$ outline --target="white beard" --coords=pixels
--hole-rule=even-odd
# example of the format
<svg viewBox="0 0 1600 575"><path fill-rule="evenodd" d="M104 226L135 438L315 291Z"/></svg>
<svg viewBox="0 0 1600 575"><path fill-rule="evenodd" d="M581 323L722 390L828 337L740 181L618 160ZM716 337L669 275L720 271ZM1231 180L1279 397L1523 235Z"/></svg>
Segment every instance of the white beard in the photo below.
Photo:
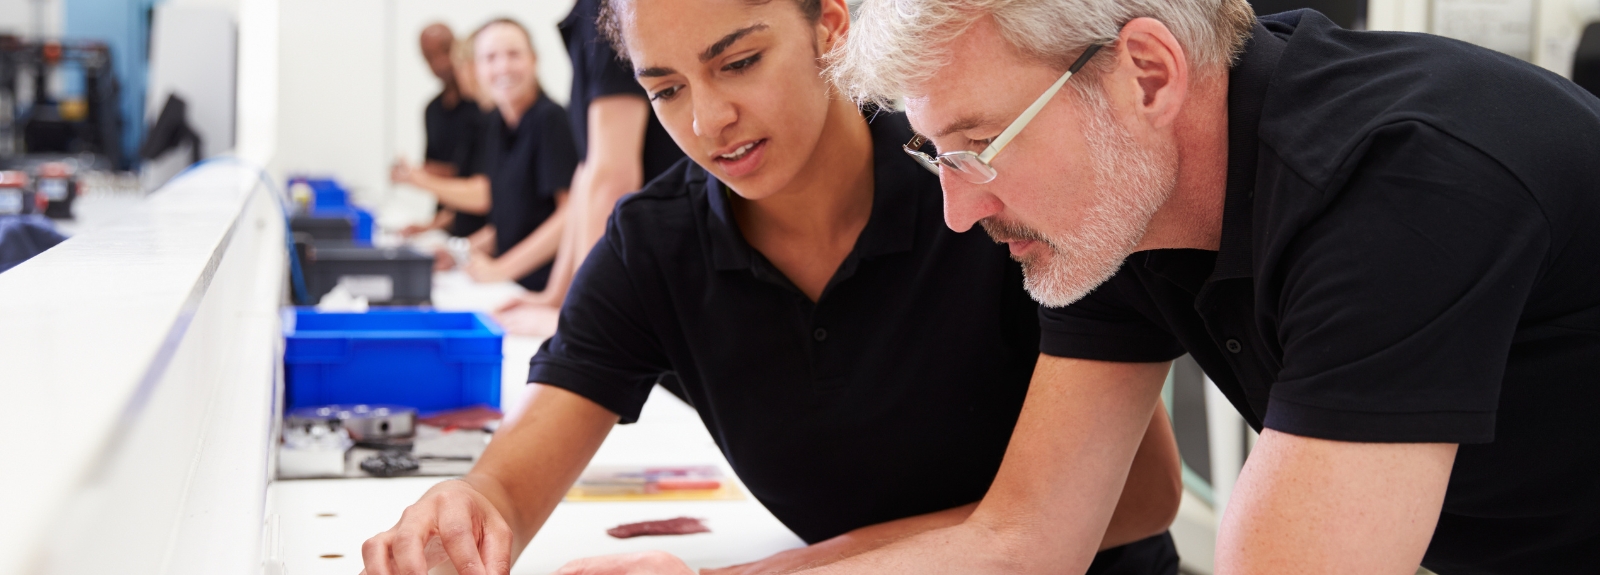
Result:
<svg viewBox="0 0 1600 575"><path fill-rule="evenodd" d="M1084 99L1085 132L1094 178L1092 202L1078 227L1059 237L1051 237L1025 226L986 219L980 223L996 240L1027 239L1041 242L1049 250L1015 258L1023 265L1024 287L1035 300L1047 307L1063 307L1077 302L1115 274L1143 237L1154 214L1170 197L1176 183L1176 158L1162 156L1137 144L1128 130L1117 122L1103 96L1096 94ZM1067 194L1071 191L1058 187L1045 193Z"/></svg>

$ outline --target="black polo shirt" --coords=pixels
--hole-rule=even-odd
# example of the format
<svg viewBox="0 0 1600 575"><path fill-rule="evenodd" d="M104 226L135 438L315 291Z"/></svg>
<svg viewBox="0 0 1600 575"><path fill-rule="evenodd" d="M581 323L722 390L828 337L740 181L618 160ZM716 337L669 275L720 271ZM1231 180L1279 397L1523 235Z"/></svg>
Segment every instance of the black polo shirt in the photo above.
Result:
<svg viewBox="0 0 1600 575"><path fill-rule="evenodd" d="M871 216L853 248L815 304L742 238L723 185L687 159L617 206L606 233L578 272L562 312L558 331L532 359L529 380L569 389L634 422L657 377L674 372L729 462L756 498L802 539L814 543L861 527L981 500L999 467L1037 359L1038 308L1021 288L1021 268L982 233L955 234L943 225L939 182L898 149L912 135L903 115L879 115L873 123L875 192ZM1177 558L1165 535L1104 553L1094 573L1175 573Z"/></svg>
<svg viewBox="0 0 1600 575"><path fill-rule="evenodd" d="M578 161L567 116L562 108L541 94L532 106L525 112L514 129L506 125L502 116L496 113L490 118L485 143L484 167L490 181L491 203L488 220L495 228L497 254L503 254L527 237L555 211L557 192L568 189ZM549 276L551 265L547 265L516 281L529 290L542 290Z"/></svg>
<svg viewBox="0 0 1600 575"><path fill-rule="evenodd" d="M481 172L481 168L474 159L481 144L486 118L485 113L469 100L460 99L454 107L445 107L443 92L428 103L424 111L425 145L424 160L429 161L446 162L455 168L457 177L468 177ZM467 236L481 228L486 220L482 215L466 214L458 211L448 232L457 236Z"/></svg>
<svg viewBox="0 0 1600 575"><path fill-rule="evenodd" d="M1357 442L1441 442L1461 444L1426 566L1440 573L1570 573L1600 565L1600 315L1600 119L1600 101L1554 74L1491 51L1431 35L1344 31L1313 11L1265 16L1230 75L1228 175L1220 251L1154 250L1131 255L1116 276L1074 306L1043 311L1041 350L1052 355L1115 361L1165 361L1190 352L1250 424L1308 437Z"/></svg>
<svg viewBox="0 0 1600 575"><path fill-rule="evenodd" d="M425 160L448 163L456 167L459 175L462 169L461 162L478 131L480 111L472 101L460 97L453 107L447 106L444 101L445 94L441 93L428 103L424 111L425 143Z"/></svg>
<svg viewBox="0 0 1600 575"><path fill-rule="evenodd" d="M580 159L586 157L587 147L588 109L591 102L602 97L616 95L635 95L648 105L647 94L634 77L632 68L598 32L596 22L602 0L577 0L571 12L558 26L567 48L572 64L571 96L568 105L575 140ZM643 181L648 183L685 156L657 119L652 108L648 117L643 149Z"/></svg>

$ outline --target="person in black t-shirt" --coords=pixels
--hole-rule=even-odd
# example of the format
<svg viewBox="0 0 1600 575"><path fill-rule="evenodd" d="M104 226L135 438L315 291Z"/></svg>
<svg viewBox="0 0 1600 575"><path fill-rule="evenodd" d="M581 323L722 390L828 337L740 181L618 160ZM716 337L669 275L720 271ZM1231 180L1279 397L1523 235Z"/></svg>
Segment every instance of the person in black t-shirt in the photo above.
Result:
<svg viewBox="0 0 1600 575"><path fill-rule="evenodd" d="M546 98L536 80L536 58L527 31L514 21L503 19L489 22L473 35L475 67L480 88L496 108L484 118L479 147L473 150L470 162L480 164L482 173L466 178L440 178L412 170L407 180L435 194L444 205L468 213L487 213L487 226L472 235L473 254L465 269L473 279L483 282L513 280L530 290L543 289L564 226L565 200L577 162L571 130L563 108Z"/></svg>
<svg viewBox="0 0 1600 575"><path fill-rule="evenodd" d="M578 0L559 27L573 65L573 82L568 107L581 158L580 177L575 177L568 226L552 270L552 279L543 291L522 295L496 311L495 317L509 333L548 336L555 329L555 318L576 270L603 232L605 223L618 199L656 178L684 156L654 114L645 93L633 76L632 66L602 37L595 23L600 11L601 0Z"/></svg>
<svg viewBox="0 0 1600 575"><path fill-rule="evenodd" d="M479 135L483 112L477 105L470 81L465 81L456 55L459 51L451 29L441 23L433 23L423 29L419 41L422 54L431 71L442 83L442 91L426 105L424 112L425 150L421 171L438 178L466 178L472 175L471 167L467 165L474 141ZM481 226L481 216L469 215L458 220L455 213L441 204L433 221L426 225L408 227L401 233L408 236L432 229L446 229L459 236L468 235ZM401 158L391 170L391 179L396 183L413 183L410 174L414 169Z"/></svg>
<svg viewBox="0 0 1600 575"><path fill-rule="evenodd" d="M1243 0L1198 2L1084 1L1057 12L1026 1L975 9L965 0L866 2L851 41L833 60L836 83L861 97L902 99L914 126L937 146L910 145L926 165L942 174L947 222L958 231L980 224L1023 263L1029 291L1043 304L1040 369L1070 372L1072 385L1049 391L1084 401L1050 405L1036 386L1024 411L1059 424L1020 429L986 503L997 513L933 537L918 538L832 566L823 573L999 573L995 566L1072 555L1084 566L1119 480L1171 359L1189 352L1249 424L1261 431L1222 515L1216 557L1218 573L1415 573L1419 564L1442 575L1595 572L1600 566L1600 386L1600 161L1600 100L1556 74L1489 50L1430 35L1343 30L1315 11L1255 17ZM1068 74L1073 60L1087 60L1082 77ZM1011 489L1047 482L1050 489Z"/></svg>
<svg viewBox="0 0 1600 575"><path fill-rule="evenodd" d="M911 133L903 115L860 110L827 86L815 56L843 37L850 23L844 0L729 3L706 0L651 0L628 5L626 45L661 122L690 156L617 205L605 234L580 269L561 313L560 328L530 362L530 397L516 420L505 425L468 477L438 486L407 511L394 529L369 539L364 551L369 574L426 569L411 552L438 534L459 571L473 564L508 565L535 533L615 423L634 421L659 377L673 373L745 487L809 546L728 570L732 572L773 572L836 560L911 534L955 523L970 515L995 476L1031 382L1041 386L1054 374L1036 371L1038 310L1021 287L1021 268L986 236L950 232L940 216L937 180L899 150ZM1117 516L1103 532L1093 574L1177 574L1177 554L1166 532L1182 492L1176 450L1164 412L1151 403L1141 453L1128 461ZM561 572L639 572L660 568L693 575L677 557L659 554L581 560Z"/></svg>

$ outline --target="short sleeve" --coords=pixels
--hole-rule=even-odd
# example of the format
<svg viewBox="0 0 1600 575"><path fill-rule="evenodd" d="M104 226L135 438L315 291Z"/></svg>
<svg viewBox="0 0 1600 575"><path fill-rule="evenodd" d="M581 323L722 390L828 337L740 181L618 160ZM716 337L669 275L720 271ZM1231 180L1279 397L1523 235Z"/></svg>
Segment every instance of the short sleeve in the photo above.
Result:
<svg viewBox="0 0 1600 575"><path fill-rule="evenodd" d="M553 107L553 112L544 115L538 148L539 154L537 161L537 193L545 197L554 197L556 193L568 189L579 161L568 117L557 107Z"/></svg>
<svg viewBox="0 0 1600 575"><path fill-rule="evenodd" d="M1153 320L1154 306L1132 267L1139 254L1129 257L1115 275L1078 302L1059 308L1040 307L1040 352L1052 356L1103 361L1140 363L1170 361L1185 354L1183 346L1167 329Z"/></svg>
<svg viewBox="0 0 1600 575"><path fill-rule="evenodd" d="M646 97L646 93L635 77L630 62L618 56L608 41L597 39L588 63L592 68L590 84L587 88L589 101L603 97L615 95L636 95L642 98Z"/></svg>
<svg viewBox="0 0 1600 575"><path fill-rule="evenodd" d="M1550 241L1542 210L1519 180L1495 160L1464 143L1418 122L1380 129L1340 195L1286 246L1277 275L1282 283L1276 312L1283 364L1270 395L1264 426L1297 435L1344 441L1477 443L1493 441L1500 387L1523 308L1543 266Z"/></svg>
<svg viewBox="0 0 1600 575"><path fill-rule="evenodd" d="M575 278L561 311L557 333L545 342L531 361L528 381L563 388L593 401L618 415L624 424L636 421L652 387L659 377L670 370L670 365L646 319L646 311L625 265L613 243L617 238L614 220L607 232L585 260Z"/></svg>

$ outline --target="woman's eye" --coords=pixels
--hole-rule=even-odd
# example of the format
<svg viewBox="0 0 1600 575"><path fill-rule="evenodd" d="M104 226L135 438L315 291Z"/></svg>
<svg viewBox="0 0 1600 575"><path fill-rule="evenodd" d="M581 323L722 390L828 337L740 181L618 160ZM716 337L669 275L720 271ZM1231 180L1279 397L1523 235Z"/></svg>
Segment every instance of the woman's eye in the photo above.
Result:
<svg viewBox="0 0 1600 575"><path fill-rule="evenodd" d="M658 91L650 95L650 99L653 101L665 101L669 100L676 95L680 88L680 86L674 86Z"/></svg>
<svg viewBox="0 0 1600 575"><path fill-rule="evenodd" d="M728 64L722 69L725 71L739 71L749 67L760 60L762 54L758 53L748 57Z"/></svg>

